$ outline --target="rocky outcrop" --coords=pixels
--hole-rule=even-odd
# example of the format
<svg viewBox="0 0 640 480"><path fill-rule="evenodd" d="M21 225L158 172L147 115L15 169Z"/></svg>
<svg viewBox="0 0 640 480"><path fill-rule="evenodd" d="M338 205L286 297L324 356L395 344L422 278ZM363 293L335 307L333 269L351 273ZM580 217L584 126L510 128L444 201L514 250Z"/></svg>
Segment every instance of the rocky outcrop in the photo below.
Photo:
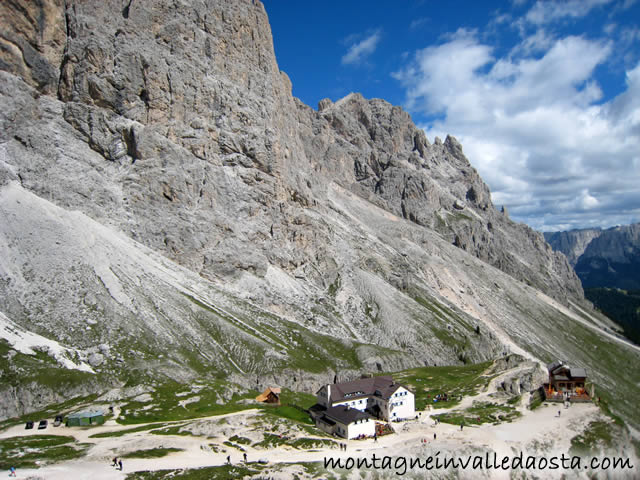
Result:
<svg viewBox="0 0 640 480"><path fill-rule="evenodd" d="M505 372L499 374L493 381L498 391L503 391L511 395L520 395L533 392L543 385L543 383L548 380L548 372L544 369L540 363L528 360L519 355L511 355L498 359L494 364L492 368L494 372Z"/></svg>
<svg viewBox="0 0 640 480"><path fill-rule="evenodd" d="M0 419L18 417L33 411L41 411L52 405L63 403L71 398L84 397L101 392L110 387L109 382L104 379L90 379L81 383L61 381L54 385L41 382L35 380L21 385L3 385L0 389Z"/></svg>
<svg viewBox="0 0 640 480"><path fill-rule="evenodd" d="M22 78L41 93L56 94L64 50L68 34L64 0L16 1L3 2L0 6L0 16L3 20L0 26L0 69L10 72Z"/></svg>
<svg viewBox="0 0 640 480"><path fill-rule="evenodd" d="M592 240L600 236L603 231L600 229L579 229L563 232L544 232L545 239L551 246L554 250L563 253L567 258L572 267L575 267L578 260Z"/></svg>
<svg viewBox="0 0 640 480"><path fill-rule="evenodd" d="M461 144L451 135L443 142L429 143L423 132L414 125L406 112L380 99L366 100L359 94L352 94L334 103L322 101L317 112L305 108L312 120L313 131L303 137L308 158L320 159L319 172L326 172L332 180L367 200L399 216L443 234L455 245L517 278L561 299L568 295L582 297L582 291L578 281L563 257L551 251L540 234L522 224L518 225L496 210L491 201L489 189L464 155Z"/></svg>

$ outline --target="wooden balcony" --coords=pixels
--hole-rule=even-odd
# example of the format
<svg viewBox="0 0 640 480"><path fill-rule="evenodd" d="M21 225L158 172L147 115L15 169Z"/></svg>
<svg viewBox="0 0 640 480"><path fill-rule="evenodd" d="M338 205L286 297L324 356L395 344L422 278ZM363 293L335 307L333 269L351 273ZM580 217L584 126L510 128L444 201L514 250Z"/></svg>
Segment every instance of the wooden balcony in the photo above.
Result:
<svg viewBox="0 0 640 480"><path fill-rule="evenodd" d="M580 403L591 402L592 400L590 396L586 393L564 392L550 392L545 389L544 392L545 396L545 400L551 402L558 402L562 403L568 398L570 402ZM565 394L568 393L568 396Z"/></svg>

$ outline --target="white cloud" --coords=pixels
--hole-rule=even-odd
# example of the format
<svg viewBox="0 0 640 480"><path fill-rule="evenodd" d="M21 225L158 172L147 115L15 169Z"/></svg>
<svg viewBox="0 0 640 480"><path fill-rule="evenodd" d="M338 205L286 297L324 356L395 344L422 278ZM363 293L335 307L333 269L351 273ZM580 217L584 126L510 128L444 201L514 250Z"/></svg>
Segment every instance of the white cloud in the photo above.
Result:
<svg viewBox="0 0 640 480"><path fill-rule="evenodd" d="M613 100L603 103L601 90L594 78L594 70L608 60L614 50L612 43L572 36L556 39L537 31L533 38L526 37L508 56L496 58L494 49L480 42L472 32L459 31L442 44L418 51L406 68L393 74L406 88L407 109L438 118L425 129L429 138L447 132L457 135L469 159L492 189L495 205L508 204L512 217L541 229L554 229L560 226L608 225L640 220L640 139L640 63L627 73L625 91Z"/></svg>
<svg viewBox="0 0 640 480"><path fill-rule="evenodd" d="M525 15L525 20L531 24L540 25L560 20L566 18L578 18L586 16L592 9L605 5L613 0L538 0Z"/></svg>
<svg viewBox="0 0 640 480"><path fill-rule="evenodd" d="M544 52L552 46L556 40L555 36L549 34L545 29L541 28L536 30L534 34L528 36L513 48L511 54L514 55L528 55L535 53Z"/></svg>
<svg viewBox="0 0 640 480"><path fill-rule="evenodd" d="M362 63L366 57L370 56L375 50L381 38L381 31L377 31L362 40L351 45L346 54L342 57L341 62L344 65L356 65Z"/></svg>

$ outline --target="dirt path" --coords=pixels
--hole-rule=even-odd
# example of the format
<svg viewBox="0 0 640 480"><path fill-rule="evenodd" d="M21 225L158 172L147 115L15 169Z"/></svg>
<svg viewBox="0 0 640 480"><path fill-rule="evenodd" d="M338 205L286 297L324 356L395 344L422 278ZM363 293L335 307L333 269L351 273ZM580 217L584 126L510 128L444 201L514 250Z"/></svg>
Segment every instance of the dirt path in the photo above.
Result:
<svg viewBox="0 0 640 480"><path fill-rule="evenodd" d="M25 430L24 424L17 425L10 427L6 430L0 432L0 439L19 436L40 435L49 435L72 436L79 442L87 442L92 443L111 440L109 437L101 439L93 438L89 438L93 435L103 433L117 432L150 425L158 424L160 429L160 425L168 426L177 425L193 421L216 420L231 417L245 415L252 415L262 411L258 409L248 409L226 414L172 421L151 422L135 424L118 424L114 419L110 419L101 426L87 427L67 427L63 425L59 427L53 427L51 418L48 429L42 430L38 430L37 425L31 430ZM121 437L111 437L117 439Z"/></svg>
<svg viewBox="0 0 640 480"><path fill-rule="evenodd" d="M357 456L412 455L437 449L454 452L465 447L482 447L495 451L499 455L513 455L513 449L517 451L530 449L533 444L548 445L556 453L569 448L570 440L589 419L600 416L599 410L592 404L577 404L566 410L556 406L543 406L533 412L525 410L522 417L512 423L496 425L467 426L462 430L457 426L440 423L436 426L430 415L470 406L474 400L481 400L492 392L488 390L473 397L465 398L462 403L451 409L441 409L424 413L419 421L396 424L397 434L382 437L377 440L349 441L346 453L330 448L320 448L313 451L298 450L286 445L267 450L246 447L249 463L264 459L271 463L321 462L325 456L338 457ZM78 440L96 442L85 459L78 460L31 470L26 469L18 472L18 478L26 478L31 475L49 480L65 480L74 479L101 480L125 478L127 472L223 465L229 453L233 464L242 462L242 452L230 448L228 453L214 453L208 446L209 440L203 437L187 436L158 436L145 431L124 436L89 440L88 435L98 433L96 429L70 432L68 428L61 428L59 434L73 434ZM124 472L119 472L110 466L110 457L125 443L138 449L154 448L161 446L179 448L185 450L159 459L124 459ZM260 410L252 410L207 418L218 419L226 417L255 415ZM24 430L12 428L0 436L5 437L23 434ZM115 431L133 427L128 425L115 428L110 426L101 431ZM495 478L507 478L496 474ZM435 432L437 439L432 439Z"/></svg>

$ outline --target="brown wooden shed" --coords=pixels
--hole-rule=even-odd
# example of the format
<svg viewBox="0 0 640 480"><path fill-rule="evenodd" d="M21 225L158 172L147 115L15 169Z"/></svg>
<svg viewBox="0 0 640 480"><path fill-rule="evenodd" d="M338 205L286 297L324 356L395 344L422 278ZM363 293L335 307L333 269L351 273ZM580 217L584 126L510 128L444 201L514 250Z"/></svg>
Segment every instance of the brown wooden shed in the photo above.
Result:
<svg viewBox="0 0 640 480"><path fill-rule="evenodd" d="M258 395L256 398L257 401L266 403L275 404L280 404L280 398L281 388L277 387L267 387L262 394Z"/></svg>

